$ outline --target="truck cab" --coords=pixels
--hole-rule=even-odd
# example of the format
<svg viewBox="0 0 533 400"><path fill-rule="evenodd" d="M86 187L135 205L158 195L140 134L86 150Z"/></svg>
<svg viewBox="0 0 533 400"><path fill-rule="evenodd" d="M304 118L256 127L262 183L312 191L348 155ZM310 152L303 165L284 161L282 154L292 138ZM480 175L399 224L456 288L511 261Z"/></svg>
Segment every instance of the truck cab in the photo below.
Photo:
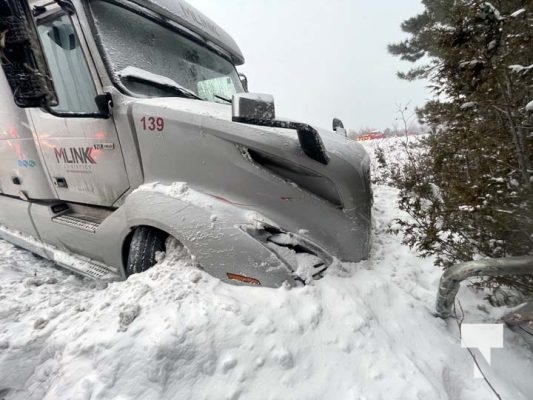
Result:
<svg viewBox="0 0 533 400"><path fill-rule="evenodd" d="M247 81L235 70L245 59L234 40L212 21L182 0L0 0L0 201L0 236L77 272L100 279L119 279L145 270L155 263L155 252L165 250L169 236L187 249L197 264L219 279L232 283L277 286L320 276L336 259L358 261L368 256L371 196L368 156L360 146L331 132L319 130L304 123L276 119L272 97L247 93ZM150 255L141 260L139 250Z"/></svg>

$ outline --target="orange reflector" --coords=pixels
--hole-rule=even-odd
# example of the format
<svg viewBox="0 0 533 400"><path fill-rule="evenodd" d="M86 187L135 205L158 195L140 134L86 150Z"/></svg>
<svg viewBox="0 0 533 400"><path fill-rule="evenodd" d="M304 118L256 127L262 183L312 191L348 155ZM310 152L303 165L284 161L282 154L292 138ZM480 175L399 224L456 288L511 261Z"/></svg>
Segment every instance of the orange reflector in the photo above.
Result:
<svg viewBox="0 0 533 400"><path fill-rule="evenodd" d="M248 277L241 275L231 273L227 273L227 277L231 280L237 281L248 284L255 285L261 285L260 281L254 278Z"/></svg>

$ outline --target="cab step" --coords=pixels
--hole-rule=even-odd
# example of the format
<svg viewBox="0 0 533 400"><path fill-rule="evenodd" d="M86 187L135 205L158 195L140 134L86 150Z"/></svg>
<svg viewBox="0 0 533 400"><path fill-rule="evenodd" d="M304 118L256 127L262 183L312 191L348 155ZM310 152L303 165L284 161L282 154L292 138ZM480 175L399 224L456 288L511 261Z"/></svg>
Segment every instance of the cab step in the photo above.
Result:
<svg viewBox="0 0 533 400"><path fill-rule="evenodd" d="M102 263L80 256L71 254L55 249L52 260L60 266L93 279L105 281L113 281L119 279L119 277L116 270Z"/></svg>
<svg viewBox="0 0 533 400"><path fill-rule="evenodd" d="M102 221L96 218L89 216L73 213L67 213L52 218L53 222L72 227L83 230L88 232L95 233L100 225Z"/></svg>
<svg viewBox="0 0 533 400"><path fill-rule="evenodd" d="M94 279L102 281L114 281L121 280L122 277L117 269L97 261L62 250L56 247L43 242L26 234L12 230L0 224L0 238L12 243L22 248L26 249L71 271L85 276Z"/></svg>

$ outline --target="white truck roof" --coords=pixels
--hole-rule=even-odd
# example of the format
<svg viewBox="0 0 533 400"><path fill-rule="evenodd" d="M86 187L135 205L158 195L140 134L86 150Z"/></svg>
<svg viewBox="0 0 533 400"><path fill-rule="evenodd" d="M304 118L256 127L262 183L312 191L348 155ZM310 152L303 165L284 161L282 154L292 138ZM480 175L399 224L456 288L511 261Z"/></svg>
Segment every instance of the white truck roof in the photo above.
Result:
<svg viewBox="0 0 533 400"><path fill-rule="evenodd" d="M240 65L244 63L244 57L239 47L230 35L221 28L213 21L183 0L130 0L133 2L172 20L219 46L230 54L235 64Z"/></svg>
<svg viewBox="0 0 533 400"><path fill-rule="evenodd" d="M218 46L228 53L231 57L234 64L239 65L244 64L244 57L239 47L232 37L213 21L185 1L183 0L128 0L163 16L177 23ZM31 6L49 4L50 0L27 0ZM82 1L92 1L90 0L79 0Z"/></svg>

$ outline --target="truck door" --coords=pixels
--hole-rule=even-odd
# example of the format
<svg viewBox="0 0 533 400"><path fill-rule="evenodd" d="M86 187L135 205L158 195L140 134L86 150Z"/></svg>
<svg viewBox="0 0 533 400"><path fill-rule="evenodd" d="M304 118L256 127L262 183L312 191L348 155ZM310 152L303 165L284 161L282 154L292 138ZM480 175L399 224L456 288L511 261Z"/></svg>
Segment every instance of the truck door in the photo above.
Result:
<svg viewBox="0 0 533 400"><path fill-rule="evenodd" d="M25 110L16 106L12 98L10 89L4 73L0 69L0 193L27 199L41 199L45 200L55 198L55 194L49 185L44 168L40 160L38 150L33 137L32 129Z"/></svg>
<svg viewBox="0 0 533 400"><path fill-rule="evenodd" d="M82 34L76 16L67 14L56 5L51 5L49 11L37 19L37 30L58 99L58 105L47 110L36 108L29 109L36 136L51 184L60 200L103 206L111 206L129 188L129 184L122 153L113 118L102 115L95 102L95 97L102 89Z"/></svg>
<svg viewBox="0 0 533 400"><path fill-rule="evenodd" d="M34 107L42 103L44 97L53 102L55 96L49 95L51 87L47 81L39 79L34 71L39 71L45 67L45 61L36 51L37 45L30 39L35 33L28 4L11 0L0 0L0 168L0 194L19 197L25 200L32 199L54 199L56 195L50 185L33 136L33 129L24 107ZM29 216L26 210L25 216L18 214L5 205L0 207L1 221L7 221L8 217L14 220L22 220ZM16 207L24 208L29 206L20 204ZM10 224L11 227L18 227L18 224Z"/></svg>

